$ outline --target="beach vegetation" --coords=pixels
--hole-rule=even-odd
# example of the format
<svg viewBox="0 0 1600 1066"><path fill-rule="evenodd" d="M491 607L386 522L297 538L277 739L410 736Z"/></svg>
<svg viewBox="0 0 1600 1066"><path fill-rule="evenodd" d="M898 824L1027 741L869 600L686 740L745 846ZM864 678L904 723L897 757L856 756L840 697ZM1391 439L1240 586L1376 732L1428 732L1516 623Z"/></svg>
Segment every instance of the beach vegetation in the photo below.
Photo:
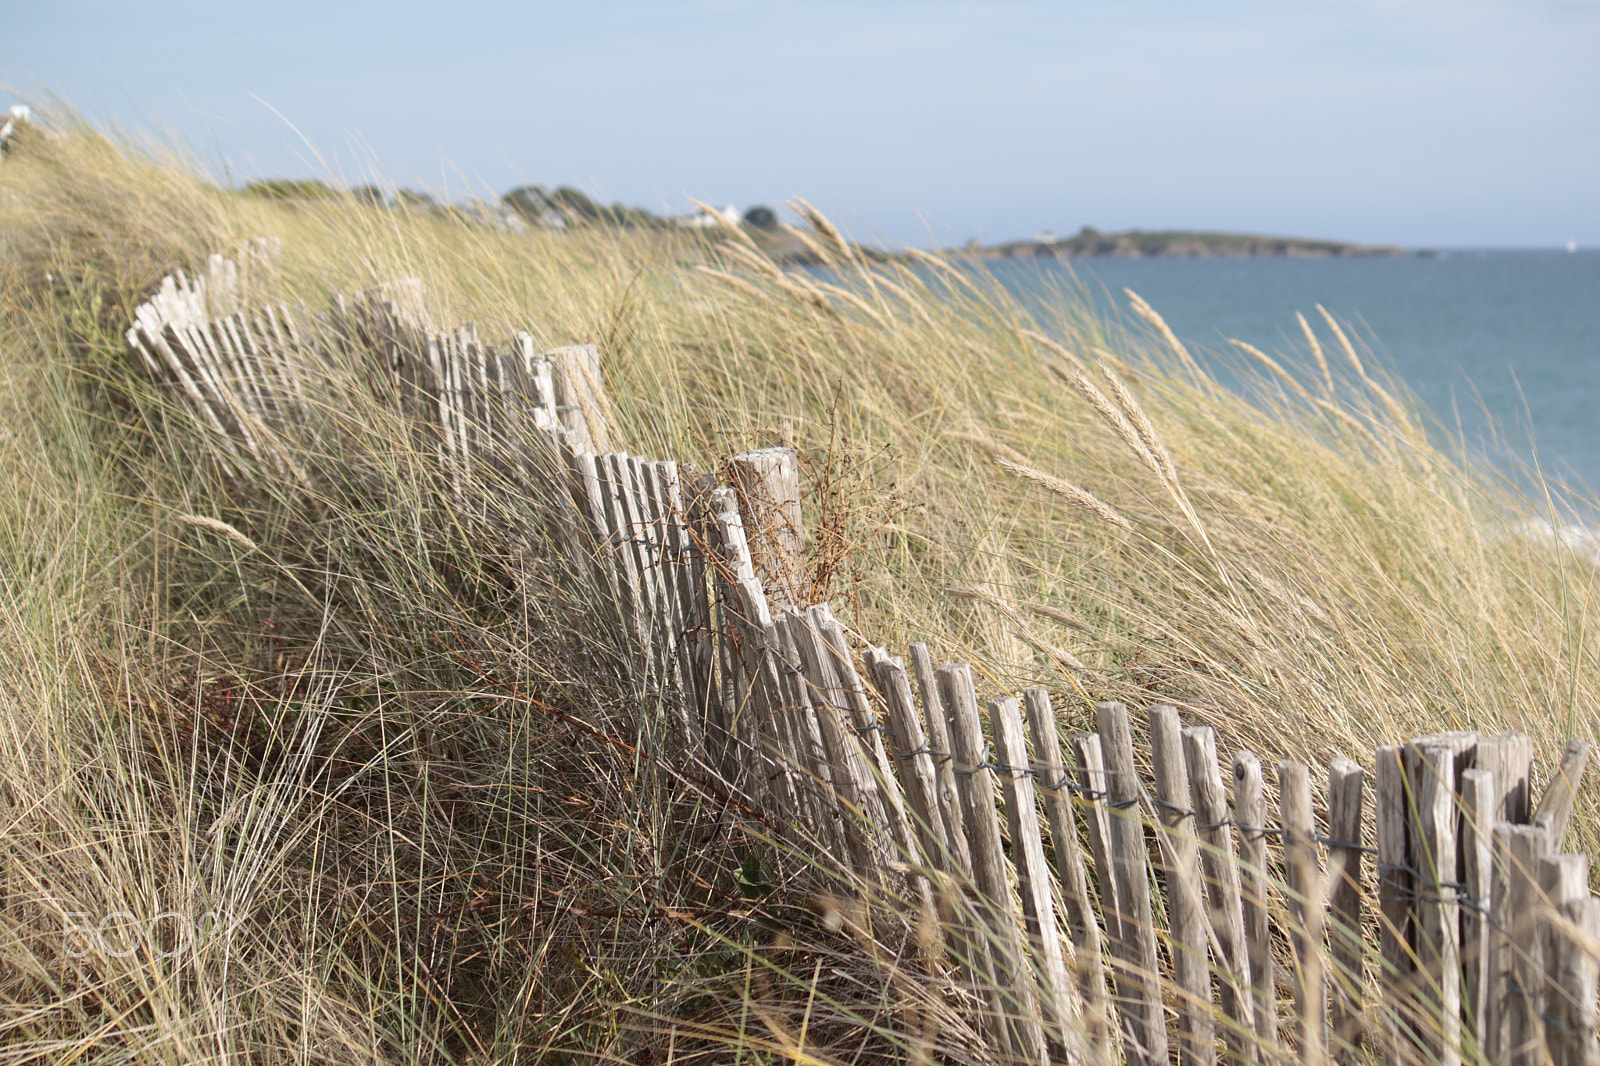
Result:
<svg viewBox="0 0 1600 1066"><path fill-rule="evenodd" d="M927 640L938 662L971 662L985 696L1047 685L1066 731L1091 727L1094 702L1169 703L1217 730L1220 748L1321 763L1442 729L1526 730L1548 768L1570 735L1596 740L1600 574L1593 559L1526 528L1572 521L1570 498L1478 464L1331 309L1307 308L1298 347L1193 351L1134 293L1109 317L1070 287L1025 308L977 264L919 252L871 259L809 204L793 234L820 268L780 266L740 226L703 236L645 225L464 226L430 210L375 212L320 181L264 182L233 192L178 160L57 117L61 132L0 165L0 576L0 1043L16 1061L427 1063L761 1061L991 1061L962 1002L923 976L910 950L926 927L915 906L819 896L804 866L774 860L735 816L704 817L701 837L676 832L694 798L640 741L634 724L653 711L581 623L586 604L541 593L541 563L500 552L470 510L438 492L429 460L382 404L329 393L329 428L296 444L320 478L313 494L288 470L225 471L183 405L142 376L124 340L132 310L168 274L267 235L281 242L281 260L245 279L252 298L323 313L331 297L418 276L441 326L470 321L496 344L523 330L542 348L599 343L618 448L715 472L728 453L783 442L803 456L810 578L854 636L898 653ZM575 189L508 193L507 206L596 223L612 213ZM1600 817L1580 803L1569 850L1600 846Z"/></svg>

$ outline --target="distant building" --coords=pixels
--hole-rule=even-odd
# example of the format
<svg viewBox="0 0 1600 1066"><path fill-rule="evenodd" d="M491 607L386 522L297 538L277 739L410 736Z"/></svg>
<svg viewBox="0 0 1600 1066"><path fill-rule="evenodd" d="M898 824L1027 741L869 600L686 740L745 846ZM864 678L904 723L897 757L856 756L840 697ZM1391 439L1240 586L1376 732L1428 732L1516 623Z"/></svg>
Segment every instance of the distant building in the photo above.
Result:
<svg viewBox="0 0 1600 1066"><path fill-rule="evenodd" d="M20 134L23 129L33 125L31 111L26 105L13 105L10 109L5 122L0 127L0 153L11 146L12 141Z"/></svg>
<svg viewBox="0 0 1600 1066"><path fill-rule="evenodd" d="M712 228L725 225L738 226L743 218L735 206L727 205L720 209L702 209L691 215L677 216L672 220L678 225L689 228Z"/></svg>
<svg viewBox="0 0 1600 1066"><path fill-rule="evenodd" d="M475 199L457 208L462 216L472 221L498 229L510 232L528 232L529 225L522 215L515 210L499 202Z"/></svg>

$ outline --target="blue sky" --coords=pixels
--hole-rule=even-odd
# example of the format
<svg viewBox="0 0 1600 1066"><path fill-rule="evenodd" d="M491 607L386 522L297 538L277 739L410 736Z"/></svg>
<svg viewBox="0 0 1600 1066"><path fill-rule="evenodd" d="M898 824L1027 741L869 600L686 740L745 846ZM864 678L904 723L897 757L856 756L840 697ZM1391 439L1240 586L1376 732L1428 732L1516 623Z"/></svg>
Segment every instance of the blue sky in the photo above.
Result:
<svg viewBox="0 0 1600 1066"><path fill-rule="evenodd" d="M690 196L743 207L803 196L840 218L856 236L923 245L998 240L1052 230L1182 227L1265 232L1430 246L1600 244L1600 0L1390 0L917 3L751 0L645 3L369 3L11 0L0 23L0 80L27 96L53 92L100 122L177 135L209 169L233 177L333 175L356 184L370 177L433 190L500 192L520 183L573 184L605 200L682 211Z"/></svg>

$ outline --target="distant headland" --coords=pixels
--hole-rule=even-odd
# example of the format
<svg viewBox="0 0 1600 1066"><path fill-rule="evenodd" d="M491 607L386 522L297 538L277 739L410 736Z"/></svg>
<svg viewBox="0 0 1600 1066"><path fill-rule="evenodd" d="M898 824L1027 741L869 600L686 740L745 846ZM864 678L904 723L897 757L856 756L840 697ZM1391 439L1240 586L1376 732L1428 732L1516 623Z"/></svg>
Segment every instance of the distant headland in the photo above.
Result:
<svg viewBox="0 0 1600 1066"><path fill-rule="evenodd" d="M1074 258L1097 257L1132 258L1163 257L1195 258L1246 257L1329 258L1338 257L1391 257L1409 254L1398 246L1245 234L1179 230L1130 230L1106 234L1087 226L1074 236L1060 238L1047 233L1031 239L1009 241L989 247L973 242L953 253L981 258Z"/></svg>

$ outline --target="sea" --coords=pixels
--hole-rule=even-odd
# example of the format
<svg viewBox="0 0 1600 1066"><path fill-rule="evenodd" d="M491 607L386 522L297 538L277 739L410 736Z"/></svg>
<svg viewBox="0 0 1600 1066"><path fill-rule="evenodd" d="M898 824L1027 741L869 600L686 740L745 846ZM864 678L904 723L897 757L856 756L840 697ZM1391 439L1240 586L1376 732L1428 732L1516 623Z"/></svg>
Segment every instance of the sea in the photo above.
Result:
<svg viewBox="0 0 1600 1066"><path fill-rule="evenodd" d="M1235 337L1300 367L1314 365L1294 314L1300 311L1317 330L1330 359L1343 359L1315 307L1320 304L1350 328L1363 359L1397 375L1439 420L1441 431L1461 440L1476 458L1495 464L1527 487L1537 480L1533 470L1570 485L1586 525L1595 528L1593 497L1600 486L1600 250L1454 250L1398 257L1303 259L1288 258L1001 260L985 264L1001 282L1029 303L1048 302L1076 289L1105 311L1136 325L1123 290L1132 289L1152 305L1191 349L1214 366L1225 381L1234 380L1239 361L1226 341Z"/></svg>

